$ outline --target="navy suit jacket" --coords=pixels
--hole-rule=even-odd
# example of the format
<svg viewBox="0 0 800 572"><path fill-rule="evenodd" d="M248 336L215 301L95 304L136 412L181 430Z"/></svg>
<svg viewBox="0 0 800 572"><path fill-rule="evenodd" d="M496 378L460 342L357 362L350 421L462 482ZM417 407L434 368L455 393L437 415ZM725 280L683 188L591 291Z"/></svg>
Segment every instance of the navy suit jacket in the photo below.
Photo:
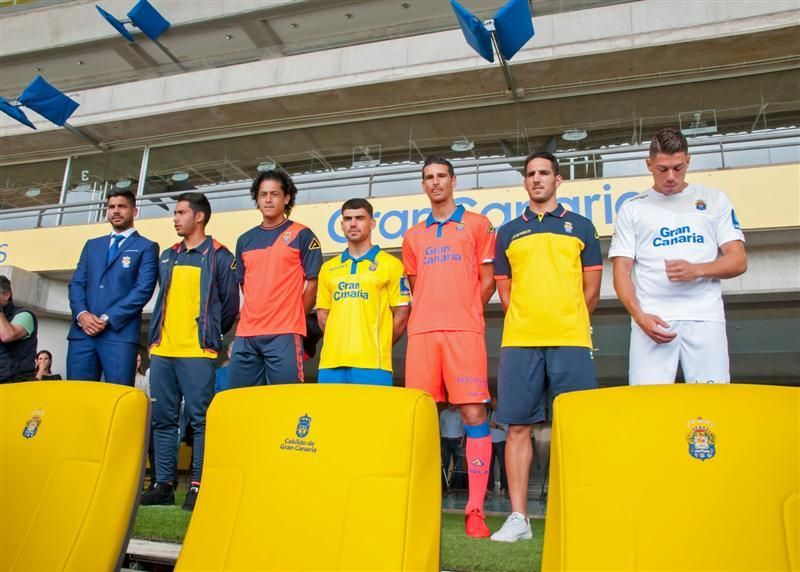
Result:
<svg viewBox="0 0 800 572"><path fill-rule="evenodd" d="M91 239L85 244L69 287L69 298L73 321L68 337L69 341L90 338L77 324L77 316L85 310L99 316L106 313L109 317L109 322L105 330L95 338L113 341L139 343L143 307L151 298L157 281L159 248L156 243L135 232L123 242L112 261L107 263L110 240L109 235Z"/></svg>

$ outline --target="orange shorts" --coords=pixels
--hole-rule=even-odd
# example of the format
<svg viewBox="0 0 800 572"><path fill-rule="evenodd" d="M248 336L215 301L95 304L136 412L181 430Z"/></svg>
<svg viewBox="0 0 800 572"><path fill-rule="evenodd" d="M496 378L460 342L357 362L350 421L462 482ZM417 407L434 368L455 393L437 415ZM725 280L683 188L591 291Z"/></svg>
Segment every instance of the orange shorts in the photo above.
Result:
<svg viewBox="0 0 800 572"><path fill-rule="evenodd" d="M467 331L438 331L412 335L408 337L405 368L406 372L406 387L425 390L438 402L446 401L453 404L488 403L491 399L488 389L487 368L487 355L484 334ZM447 400L445 396L445 386L447 393Z"/></svg>

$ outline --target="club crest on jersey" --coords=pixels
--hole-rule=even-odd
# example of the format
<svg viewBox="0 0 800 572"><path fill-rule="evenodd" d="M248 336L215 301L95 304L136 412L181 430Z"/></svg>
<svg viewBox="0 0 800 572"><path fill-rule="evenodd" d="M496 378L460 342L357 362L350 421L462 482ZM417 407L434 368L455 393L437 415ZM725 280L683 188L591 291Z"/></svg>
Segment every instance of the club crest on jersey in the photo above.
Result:
<svg viewBox="0 0 800 572"><path fill-rule="evenodd" d="M22 434L24 438L29 439L33 437L37 434L39 426L41 425L42 419L44 412L40 410L35 410L37 411L32 412L30 419L26 421Z"/></svg>
<svg viewBox="0 0 800 572"><path fill-rule="evenodd" d="M282 241L286 244L288 245L291 240L291 233L290 231L286 231L282 236Z"/></svg>
<svg viewBox="0 0 800 572"><path fill-rule="evenodd" d="M564 228L565 232L570 233L570 235L573 231L573 224L569 221L565 221L564 224Z"/></svg>
<svg viewBox="0 0 800 572"><path fill-rule="evenodd" d="M369 270L373 272L374 272L377 270L378 266L378 262L373 260L369 267Z"/></svg>
<svg viewBox="0 0 800 572"><path fill-rule="evenodd" d="M459 231L463 231L465 227L464 224L459 222L459 223L456 224L456 230Z"/></svg>
<svg viewBox="0 0 800 572"><path fill-rule="evenodd" d="M713 422L699 418L688 422L689 432L685 435L689 446L689 454L694 458L703 461L711 458L715 456L716 452L715 448L716 436L711 430L713 427Z"/></svg>
<svg viewBox="0 0 800 572"><path fill-rule="evenodd" d="M296 433L297 437L302 438L306 437L310 431L310 424L312 420L307 413L299 418L298 423L296 429Z"/></svg>
<svg viewBox="0 0 800 572"><path fill-rule="evenodd" d="M122 267L126 269L130 267L131 263L131 257L129 256L122 256L121 259Z"/></svg>
<svg viewBox="0 0 800 572"><path fill-rule="evenodd" d="M704 200L700 199L699 199L695 201L695 206L698 211L703 211L707 210L707 204Z"/></svg>

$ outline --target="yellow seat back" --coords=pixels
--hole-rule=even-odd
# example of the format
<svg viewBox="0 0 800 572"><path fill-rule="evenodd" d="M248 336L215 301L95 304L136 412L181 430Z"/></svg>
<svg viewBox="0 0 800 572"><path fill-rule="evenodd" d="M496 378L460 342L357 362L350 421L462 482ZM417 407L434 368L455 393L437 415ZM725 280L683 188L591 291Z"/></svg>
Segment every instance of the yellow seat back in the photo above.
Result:
<svg viewBox="0 0 800 572"><path fill-rule="evenodd" d="M438 423L435 404L428 394L411 389L365 386L300 384L231 390L216 395L208 412L204 467L201 489L176 570L349 570L439 570L441 496Z"/></svg>
<svg viewBox="0 0 800 572"><path fill-rule="evenodd" d="M681 384L616 388L563 394L555 402L549 491L545 531L543 571L631 570L732 571L799 570L798 545L800 537L800 513L798 505L800 439L799 388L746 385L713 385Z"/></svg>
<svg viewBox="0 0 800 572"><path fill-rule="evenodd" d="M131 525L142 476L149 405L144 393L133 388L103 383L49 381L0 385L0 528L0 570L71 570L80 571L113 569L120 564Z"/></svg>

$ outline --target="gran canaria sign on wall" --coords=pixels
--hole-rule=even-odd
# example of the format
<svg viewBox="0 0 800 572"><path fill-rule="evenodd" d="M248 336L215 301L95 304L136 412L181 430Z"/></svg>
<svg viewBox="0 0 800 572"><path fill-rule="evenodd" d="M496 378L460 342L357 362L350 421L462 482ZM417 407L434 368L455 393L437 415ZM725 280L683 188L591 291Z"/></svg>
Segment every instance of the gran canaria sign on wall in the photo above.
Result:
<svg viewBox="0 0 800 572"><path fill-rule="evenodd" d="M800 164L763 167L689 173L686 180L700 185L723 189L731 199L741 226L744 230L800 227ZM74 268L86 239L109 233L108 223L4 232L0 231L0 264L14 265L32 271L67 270ZM571 181L562 184L558 192L560 202L567 208L591 219L601 236L610 236L616 214L623 202L649 187L652 181L649 176ZM417 186L418 194L370 199L375 208L376 229L372 240L384 248L399 248L406 230L429 215L428 200L417 183L408 183ZM485 214L497 228L520 215L527 204L527 195L522 187L460 191L456 193L456 200L468 209ZM293 213L292 218L310 227L320 239L323 251L328 254L341 251L345 243L339 224L341 202L299 205ZM255 208L251 210L214 213L208 231L218 240L233 249L239 234L260 223L260 215ZM137 229L144 235L158 242L162 249L178 241L170 217L137 220ZM351 197L343 188L342 202Z"/></svg>

